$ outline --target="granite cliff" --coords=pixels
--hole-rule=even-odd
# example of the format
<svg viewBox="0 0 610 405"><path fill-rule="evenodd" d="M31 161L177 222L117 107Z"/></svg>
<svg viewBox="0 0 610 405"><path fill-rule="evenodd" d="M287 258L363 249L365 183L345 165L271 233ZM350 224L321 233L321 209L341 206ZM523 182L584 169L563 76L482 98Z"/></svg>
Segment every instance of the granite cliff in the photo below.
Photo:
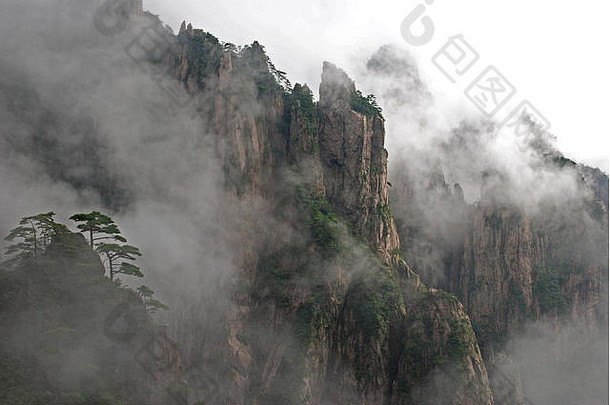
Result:
<svg viewBox="0 0 610 405"><path fill-rule="evenodd" d="M70 204L100 205L145 228L140 237L154 241L148 272L172 308L163 319L168 329L156 329L144 318L161 351L180 359L168 377L149 378L134 370L134 392L113 390L115 397L129 404L172 402L244 405L311 404L393 404L509 405L526 403L531 383L521 361L533 346L523 343L532 324L563 336L576 330L583 348L607 335L608 243L608 178L603 172L574 163L555 151L540 152L532 164L542 178L570 179L570 199L542 199L533 210L514 189L511 176L496 167L486 167L473 178L457 179L443 167L455 167L459 156L476 167L467 148L476 148L489 124L463 124L433 152L411 149L396 151L397 163L389 169L385 117L374 96L364 96L343 69L324 61L318 101L306 84L290 84L285 74L276 68L259 42L238 48L184 22L176 35L155 16L144 11L140 0L125 1L117 15L127 21L122 32L103 33L88 25L80 36L44 47L42 62L74 61L76 75L25 74L3 59L1 68L11 80L0 80L2 115L8 123L3 135L4 161L32 171L64 193L75 192ZM409 85L383 94L402 100L391 112L423 107L430 99L411 60L400 60L385 46L367 63L370 70L399 82L404 75ZM581 371L591 399L604 389L588 367L571 351L564 351L567 338L548 345L558 366ZM156 39L157 51L135 57L128 52L145 36ZM71 8L90 17L99 4L84 2ZM466 199L464 181L480 186L478 199ZM1 309L10 314L18 303L8 295ZM86 257L88 271L100 264ZM65 268L77 268L78 260L71 258ZM176 85L170 98L165 90L168 84ZM46 202L55 197L47 191L40 199ZM177 387L183 392L162 400ZM575 389L574 401L586 394Z"/></svg>

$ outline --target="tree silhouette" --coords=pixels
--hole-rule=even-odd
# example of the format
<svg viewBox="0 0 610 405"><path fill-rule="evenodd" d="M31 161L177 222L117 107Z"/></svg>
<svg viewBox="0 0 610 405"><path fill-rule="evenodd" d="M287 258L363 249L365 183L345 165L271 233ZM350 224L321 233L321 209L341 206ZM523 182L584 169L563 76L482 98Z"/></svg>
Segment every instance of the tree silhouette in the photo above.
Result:
<svg viewBox="0 0 610 405"><path fill-rule="evenodd" d="M116 223L109 216L96 211L89 213L81 213L73 215L70 219L81 223L76 227L83 233L88 233L91 247L102 257L104 263L108 269L110 279L114 281L115 275L121 274L138 277L144 277L141 268L127 261L135 261L137 256L141 256L139 249L131 245L115 243L120 242L126 243L128 241L122 235ZM113 242L107 244L108 239Z"/></svg>
<svg viewBox="0 0 610 405"><path fill-rule="evenodd" d="M6 254L13 257L7 262L11 264L21 260L33 258L36 268L38 268L38 258L51 241L55 235L68 231L67 226L55 222L53 218L55 212L49 212L21 218L19 226L11 230L5 240L11 242L17 240L21 241L9 245L6 250Z"/></svg>
<svg viewBox="0 0 610 405"><path fill-rule="evenodd" d="M77 226L81 233L89 233L90 247L93 249L96 241L111 239L122 242L126 242L125 238L121 236L118 227L110 217L94 210L93 212L87 214L81 213L73 215L70 219L82 223Z"/></svg>
<svg viewBox="0 0 610 405"><path fill-rule="evenodd" d="M154 291L147 286L143 285L136 289L138 294L142 300L147 310L152 313L160 309L168 310L169 307L156 299L153 299Z"/></svg>
<svg viewBox="0 0 610 405"><path fill-rule="evenodd" d="M104 259L106 265L108 266L110 279L113 280L116 274L123 274L142 278L144 276L140 268L123 260L135 261L137 256L142 256L138 248L130 245L122 245L116 244L100 243L96 250Z"/></svg>

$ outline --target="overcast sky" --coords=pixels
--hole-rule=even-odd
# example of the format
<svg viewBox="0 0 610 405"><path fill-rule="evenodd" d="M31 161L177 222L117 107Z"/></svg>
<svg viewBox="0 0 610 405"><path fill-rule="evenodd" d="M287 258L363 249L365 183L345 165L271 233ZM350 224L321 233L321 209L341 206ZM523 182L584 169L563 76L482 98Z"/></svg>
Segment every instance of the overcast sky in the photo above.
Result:
<svg viewBox="0 0 610 405"><path fill-rule="evenodd" d="M607 124L610 103L604 98L610 93L610 61L605 40L610 39L610 4L601 1L561 2L546 0L465 0L459 1L438 0L427 6L426 13L433 20L436 30L430 43L417 47L407 44L400 34L401 21L418 5L425 1L365 0L305 1L282 0L248 1L240 0L144 0L145 7L177 30L181 21L185 20L216 35L219 39L241 45L257 40L264 46L278 68L287 72L292 82L305 82L315 89L319 86L322 60L337 62L357 80L358 68L375 49L386 43L401 44L416 56L423 77L436 97L446 108L475 114L476 110L463 95L464 89L487 65L493 65L517 88L517 93L506 108L515 107L522 99L528 99L552 124L551 132L557 136L559 148L570 157L608 171L609 131ZM448 37L460 33L480 55L479 61L457 84L451 84L430 61L431 56L444 45Z"/></svg>

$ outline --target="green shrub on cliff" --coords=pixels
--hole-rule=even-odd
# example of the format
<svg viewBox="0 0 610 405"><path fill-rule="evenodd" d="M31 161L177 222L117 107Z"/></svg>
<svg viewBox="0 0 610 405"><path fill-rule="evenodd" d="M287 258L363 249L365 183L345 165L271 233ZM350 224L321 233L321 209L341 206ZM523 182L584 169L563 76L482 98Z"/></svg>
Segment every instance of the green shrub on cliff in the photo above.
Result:
<svg viewBox="0 0 610 405"><path fill-rule="evenodd" d="M4 264L10 267L22 261L32 260L36 267L38 266L38 259L55 236L68 231L64 225L56 223L53 218L55 215L54 211L21 218L19 226L11 230L5 240L11 243L6 249L6 254L11 257Z"/></svg>
<svg viewBox="0 0 610 405"><path fill-rule="evenodd" d="M317 115L316 106L313 98L313 94L307 86L303 86L296 84L293 89L292 94L291 106L299 112L305 124L307 132L310 136L314 136L317 131Z"/></svg>
<svg viewBox="0 0 610 405"><path fill-rule="evenodd" d="M556 311L561 314L567 309L567 305L568 303L562 291L558 274L551 269L541 266L536 266L534 270L534 279L532 289L533 294L539 305L542 312L545 313Z"/></svg>
<svg viewBox="0 0 610 405"><path fill-rule="evenodd" d="M376 116L383 119L382 110L377 103L374 94L370 94L365 97L359 89L351 94L350 103L352 109L368 116Z"/></svg>

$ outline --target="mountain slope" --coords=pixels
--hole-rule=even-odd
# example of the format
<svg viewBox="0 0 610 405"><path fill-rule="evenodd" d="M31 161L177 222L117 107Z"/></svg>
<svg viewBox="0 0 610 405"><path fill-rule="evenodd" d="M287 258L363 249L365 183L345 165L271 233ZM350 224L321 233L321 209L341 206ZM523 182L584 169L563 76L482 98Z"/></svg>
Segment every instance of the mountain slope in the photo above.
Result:
<svg viewBox="0 0 610 405"><path fill-rule="evenodd" d="M318 103L306 85L289 86L284 74L274 67L259 43L237 48L185 23L176 35L134 0L121 9L127 24L115 32L100 31L90 20L99 5L96 1L75 3L60 13L59 35L46 34L44 26L19 33L29 40L27 50L1 62L0 69L12 80L2 80L2 170L8 187L22 200L5 197L8 212L26 201L39 205L100 206L116 211L149 248L145 266L154 288L172 308L165 320L180 346L181 368L153 381L135 369L132 394L116 381L103 381L101 392L109 392L129 404L148 400L163 403L169 387L184 389L178 401L235 404L523 404L540 375L530 382L521 358L531 353L524 331L530 325L550 325L561 337L575 323L590 332L576 349L598 340L607 325L607 176L553 154L535 158L528 164L545 187L549 178L569 185L571 199L540 198L532 211L510 173L499 166L485 167L476 157L488 125L463 124L430 151L412 147L396 153L399 162L389 174L385 119L373 98L362 95L347 74L329 62L323 64ZM400 104L388 107L390 121L396 111L411 115L431 100L410 61L397 61L389 48L382 48L367 65L378 74L391 76L395 87L405 75L410 85L397 92ZM81 303L99 283L109 302L126 295L97 274L85 283L66 287ZM576 364L589 384L572 396L596 398L606 382L594 377L599 361L588 367ZM93 312L87 320L94 343L105 338L93 332L105 324L96 299L78 306ZM99 357L129 359L132 348L111 347ZM132 54L143 38L156 38L154 52ZM6 320L19 313L17 297L7 298ZM56 258L70 269L81 263L65 251ZM51 285L42 287L52 305L62 301ZM477 202L466 200L474 184L483 187ZM558 348L559 358L574 363L574 353ZM144 313L145 333L157 334ZM19 336L17 326L7 320L9 335ZM57 369L81 370L58 360ZM91 258L86 269L90 274L99 263ZM12 35L3 48L22 42ZM446 176L463 177L448 186ZM417 130L426 131L425 120L419 120ZM49 274L63 271L53 263ZM41 5L40 14L54 7Z"/></svg>
<svg viewBox="0 0 610 405"><path fill-rule="evenodd" d="M56 237L39 258L21 261L15 269L2 272L0 316L2 371L0 378L0 403L9 405L20 404L116 404L149 402L154 396L159 401L168 396L158 386L163 380L167 384L179 381L179 360L173 364L171 369L163 370L147 352L156 344L166 344L177 353L174 345L164 332L156 328L139 297L134 291L121 288L103 276L103 267L99 258L89 247L82 235L67 233Z"/></svg>

